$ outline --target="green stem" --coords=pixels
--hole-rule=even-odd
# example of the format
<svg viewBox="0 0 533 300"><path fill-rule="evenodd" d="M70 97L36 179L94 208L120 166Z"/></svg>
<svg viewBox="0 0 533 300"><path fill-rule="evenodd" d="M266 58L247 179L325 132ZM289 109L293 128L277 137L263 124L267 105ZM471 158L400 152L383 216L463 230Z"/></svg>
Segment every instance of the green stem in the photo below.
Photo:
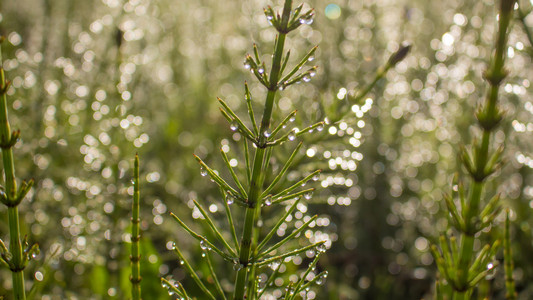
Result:
<svg viewBox="0 0 533 300"><path fill-rule="evenodd" d="M13 291L15 300L26 299L25 294L23 268L23 251L21 242L20 237L19 218L18 207L8 207L8 214L10 233L10 252L12 255L12 264L19 270L12 270Z"/></svg>
<svg viewBox="0 0 533 300"><path fill-rule="evenodd" d="M10 125L8 120L7 99L6 95L7 91L7 85L3 68L2 69L1 51L0 54L0 89L1 93L0 106L0 142L4 144L2 148L2 156L4 168L5 180L5 186L8 202L14 204L8 208L8 220L10 236L10 250L12 257L12 263L15 268L11 270L13 283L13 292L15 300L26 299L25 293L23 272L24 268L22 244L20 238L20 225L18 207L19 201L16 200L17 188L15 178L15 172L12 145L10 142L11 138Z"/></svg>
<svg viewBox="0 0 533 300"><path fill-rule="evenodd" d="M460 291L462 292L458 292L454 293L453 298L453 300L470 300L469 292L467 291Z"/></svg>
<svg viewBox="0 0 533 300"><path fill-rule="evenodd" d="M509 210L507 210L505 223L504 238L504 260L505 262L504 266L505 274L506 296L505 296L507 300L516 300L517 296L514 279L513 278L514 263L513 262L511 247L510 226L509 214Z"/></svg>
<svg viewBox="0 0 533 300"><path fill-rule="evenodd" d="M131 254L130 258L131 262L131 276L130 280L132 284L132 300L141 300L141 288L140 281L141 283L140 266L140 250L139 246L140 236L140 202L139 179L139 158L136 154L134 165L134 191L132 209L132 216L131 223L132 221L131 248Z"/></svg>
<svg viewBox="0 0 533 300"><path fill-rule="evenodd" d="M238 271L235 284L234 295L234 300L240 300L244 298L246 282L248 275L248 269L247 267L250 263L250 258L253 246L257 244L257 237L253 237L254 227L261 213L261 201L260 197L264 176L260 176L266 171L262 168L266 150L265 146L266 142L266 138L263 133L270 127L273 106L275 97L278 90L278 80L280 76L281 61L283 56L283 50L287 33L281 32L278 37L271 70L268 91L266 98L264 110L259 133L259 141L254 159L253 166L248 195L248 201L249 205L245 213L245 221L240 246L240 250L239 263L245 266ZM282 20L284 28L286 28L289 20L292 4L292 0L286 0L284 6Z"/></svg>

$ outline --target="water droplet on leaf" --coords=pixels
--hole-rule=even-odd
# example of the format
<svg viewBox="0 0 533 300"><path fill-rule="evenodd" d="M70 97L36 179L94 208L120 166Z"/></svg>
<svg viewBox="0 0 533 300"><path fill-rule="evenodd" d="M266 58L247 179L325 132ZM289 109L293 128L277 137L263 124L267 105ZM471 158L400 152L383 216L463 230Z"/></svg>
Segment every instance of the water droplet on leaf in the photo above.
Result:
<svg viewBox="0 0 533 300"><path fill-rule="evenodd" d="M230 124L230 129L233 131L237 131L237 130L239 127L238 122L235 120L233 120Z"/></svg>

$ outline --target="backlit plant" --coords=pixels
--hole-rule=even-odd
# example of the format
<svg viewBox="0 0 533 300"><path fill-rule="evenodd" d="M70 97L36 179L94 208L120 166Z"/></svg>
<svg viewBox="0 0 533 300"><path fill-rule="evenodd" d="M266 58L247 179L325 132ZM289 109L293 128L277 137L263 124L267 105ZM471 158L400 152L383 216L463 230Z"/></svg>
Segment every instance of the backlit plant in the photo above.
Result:
<svg viewBox="0 0 533 300"><path fill-rule="evenodd" d="M437 299L471 299L473 293L481 281L493 272L497 265L494 257L501 244L501 240L494 240L479 249L475 248L475 243L482 240L483 231L491 227L495 218L500 212L500 197L497 193L487 201L482 201L486 196L486 186L490 176L500 169L503 146L493 146L492 138L495 130L503 117L503 113L498 105L499 88L507 74L504 65L509 25L513 15L514 0L503 0L501 1L495 50L489 66L484 76L489 85L485 101L480 105L475 114L481 131L481 139L474 139L472 146L463 148L461 152L462 163L469 177L469 183L465 186L462 181L457 180L454 184L451 195L444 195L445 202L451 217L451 222L460 237L452 235L448 237L443 234L440 238L440 250L433 244L432 251L440 274L443 280L437 282Z"/></svg>
<svg viewBox="0 0 533 300"><path fill-rule="evenodd" d="M314 10L303 11L303 4L292 10L292 0L286 0L281 13L276 13L270 6L264 10L268 22L279 32L275 42L270 72L267 68L266 62L261 60L258 47L254 44L253 55L247 55L244 64L267 90L261 122L257 123L253 107L251 92L245 82L245 100L247 104L250 121L248 125L235 113L223 99L217 99L221 105L220 110L232 130L243 136L244 158L245 171L243 175L237 173L227 155L229 148L221 150L222 157L235 185L231 185L197 156L203 176L209 176L220 188L231 236L229 242L222 234L215 223L200 203L194 200L195 207L202 215L216 240L197 233L184 224L177 215L172 214L173 218L194 238L198 240L208 264L212 285L208 286L200 278L179 249L180 243L174 243L174 251L179 257L181 263L201 289L206 298L215 299L226 299L229 291L224 290L211 263L211 253L216 253L223 259L234 266L236 273L232 299L258 299L268 290L279 272L284 260L312 251L314 258L306 270L296 280L289 283L285 291L285 299L293 299L299 296L305 297L311 285L323 283L327 275L326 271L317 274L315 267L321 254L326 250L325 241L316 241L306 246L294 245L292 241L315 223L317 216L303 218L303 222L291 233L286 235L279 241L273 242L274 237L281 227L302 202L311 198L314 188L301 188L309 181L317 180L321 170L312 172L303 178L292 183L287 178L287 173L302 147L302 143L298 144L283 166L271 181L267 181L268 174L272 172L271 159L274 148L286 142L289 144L303 134L322 130L324 126L322 121L302 129L295 128L285 129L295 118L296 111L291 112L276 125L272 125L276 95L290 86L302 82L309 82L316 73L317 67L313 66L304 69L304 65L313 60L316 47L311 49L293 68L287 69L291 51L284 52L285 43L287 34L304 24L310 25L313 21ZM264 207L279 206L276 224L267 229L262 226L266 223L262 218ZM186 299L190 298L182 285L170 279L161 279L171 293ZM244 220L234 220L230 207L239 206L245 210ZM261 268L269 266L274 270L264 284L260 276ZM239 239L237 231L238 226L242 226L242 233Z"/></svg>
<svg viewBox="0 0 533 300"><path fill-rule="evenodd" d="M19 139L20 131L15 131L11 132L8 116L7 92L11 84L6 80L2 63L2 54L0 48L0 144L3 162L5 179L4 186L0 186L0 200L7 208L8 213L9 235L9 250L4 242L0 239L0 263L11 270L13 291L14 299L19 300L26 299L24 272L29 260L35 258L39 253L39 249L38 244L28 245L27 236L21 239L19 212L18 207L30 190L33 184L33 180L27 181L22 181L18 187L15 175L15 162L13 154L13 148ZM0 37L0 43L3 42L3 37Z"/></svg>

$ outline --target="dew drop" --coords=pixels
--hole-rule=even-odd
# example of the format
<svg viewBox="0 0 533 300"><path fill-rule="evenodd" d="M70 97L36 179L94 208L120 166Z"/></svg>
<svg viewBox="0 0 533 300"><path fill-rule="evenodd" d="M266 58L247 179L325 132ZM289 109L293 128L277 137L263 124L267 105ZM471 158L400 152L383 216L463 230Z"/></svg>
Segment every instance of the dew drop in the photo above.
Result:
<svg viewBox="0 0 533 300"><path fill-rule="evenodd" d="M204 177L209 173L202 167L201 166L200 171L201 176L205 176Z"/></svg>
<svg viewBox="0 0 533 300"><path fill-rule="evenodd" d="M316 71L314 69L310 71L309 74L312 78L313 77L316 75Z"/></svg>
<svg viewBox="0 0 533 300"><path fill-rule="evenodd" d="M249 60L245 60L244 65L245 69L250 69L251 68L251 64L247 61Z"/></svg>
<svg viewBox="0 0 533 300"><path fill-rule="evenodd" d="M202 250L207 250L208 248L208 247L205 241L203 239L200 243L200 246Z"/></svg>
<svg viewBox="0 0 533 300"><path fill-rule="evenodd" d="M320 177L319 174L317 174L313 176L312 179L314 181L318 181Z"/></svg>
<svg viewBox="0 0 533 300"><path fill-rule="evenodd" d="M237 130L239 127L238 122L235 120L233 120L230 124L230 129L233 131L237 131Z"/></svg>
<svg viewBox="0 0 533 300"><path fill-rule="evenodd" d="M185 263L185 261L183 260L181 260L179 261L180 265L184 265Z"/></svg>
<svg viewBox="0 0 533 300"><path fill-rule="evenodd" d="M319 125L318 125L316 129L317 129L318 133L319 132L323 131L324 127L325 126L321 124Z"/></svg>
<svg viewBox="0 0 533 300"><path fill-rule="evenodd" d="M266 138L269 138L271 135L272 134L268 131L264 131L263 134Z"/></svg>
<svg viewBox="0 0 533 300"><path fill-rule="evenodd" d="M301 17L299 20L300 23L303 24L311 25L313 22L313 15L307 15L309 16Z"/></svg>
<svg viewBox="0 0 533 300"><path fill-rule="evenodd" d="M239 271L244 267L243 264L237 263L235 264L234 264L233 268L235 271Z"/></svg>
<svg viewBox="0 0 533 300"><path fill-rule="evenodd" d="M288 140L293 141L296 139L296 135L293 130L292 132L291 130L291 133L289 133L288 138Z"/></svg>
<svg viewBox="0 0 533 300"><path fill-rule="evenodd" d="M258 69L258 73L263 74L265 70L264 71L264 67L263 69L262 67Z"/></svg>
<svg viewBox="0 0 533 300"><path fill-rule="evenodd" d="M303 76L302 79L304 82L310 82L311 78L310 74L307 74Z"/></svg>
<svg viewBox="0 0 533 300"><path fill-rule="evenodd" d="M267 206L271 206L272 204L272 197L273 196L269 195L264 199L264 204Z"/></svg>
<svg viewBox="0 0 533 300"><path fill-rule="evenodd" d="M312 197L312 192L309 192L304 194L304 198L307 200L310 200Z"/></svg>
<svg viewBox="0 0 533 300"><path fill-rule="evenodd" d="M312 55L308 57L308 61L310 62L314 60L316 58Z"/></svg>
<svg viewBox="0 0 533 300"><path fill-rule="evenodd" d="M289 122L294 122L295 121L295 117L293 115L291 118L290 116Z"/></svg>
<svg viewBox="0 0 533 300"><path fill-rule="evenodd" d="M267 265L273 270L276 270L280 265L281 264L281 260L276 260L271 262Z"/></svg>
<svg viewBox="0 0 533 300"><path fill-rule="evenodd" d="M232 195L228 194L226 197L226 203L229 205L233 204L235 200L235 199Z"/></svg>
<svg viewBox="0 0 533 300"><path fill-rule="evenodd" d="M316 284L321 285L323 285L325 282L327 278L327 272L323 274L316 280Z"/></svg>
<svg viewBox="0 0 533 300"><path fill-rule="evenodd" d="M320 253L322 253L326 251L327 249L325 243L324 243L317 245L316 250Z"/></svg>

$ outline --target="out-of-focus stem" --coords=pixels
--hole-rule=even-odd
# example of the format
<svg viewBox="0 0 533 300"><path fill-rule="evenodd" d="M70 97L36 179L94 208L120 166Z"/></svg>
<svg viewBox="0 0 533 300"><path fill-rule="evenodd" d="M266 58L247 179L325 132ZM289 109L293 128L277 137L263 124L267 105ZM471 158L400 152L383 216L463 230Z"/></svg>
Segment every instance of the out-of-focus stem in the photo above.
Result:
<svg viewBox="0 0 533 300"><path fill-rule="evenodd" d="M139 179L139 158L136 154L134 164L134 183L133 181L134 188L131 224L132 222L131 245L131 254L130 258L131 264L131 275L130 280L132 284L132 300L141 300L141 287L140 283L142 279L140 273L140 249L139 245L140 237L140 202Z"/></svg>
<svg viewBox="0 0 533 300"><path fill-rule="evenodd" d="M23 252L20 230L18 207L19 201L16 201L17 193L17 188L15 178L15 172L13 154L12 148L15 144L11 142L12 136L8 118L7 101L6 95L8 86L5 77L4 71L2 65L2 57L0 48L0 91L1 95L0 100L0 142L2 145L2 156L4 168L6 197L8 202L14 204L8 207L8 221L10 236L10 242L9 249L12 256L11 260L12 264L11 268L13 285L13 292L15 300L26 299L25 292L23 269L24 271Z"/></svg>
<svg viewBox="0 0 533 300"><path fill-rule="evenodd" d="M515 282L513 278L514 265L511 248L510 227L509 210L507 210L506 218L505 222L504 241L504 268L505 272L506 298L508 300L515 300L517 297L515 286Z"/></svg>

